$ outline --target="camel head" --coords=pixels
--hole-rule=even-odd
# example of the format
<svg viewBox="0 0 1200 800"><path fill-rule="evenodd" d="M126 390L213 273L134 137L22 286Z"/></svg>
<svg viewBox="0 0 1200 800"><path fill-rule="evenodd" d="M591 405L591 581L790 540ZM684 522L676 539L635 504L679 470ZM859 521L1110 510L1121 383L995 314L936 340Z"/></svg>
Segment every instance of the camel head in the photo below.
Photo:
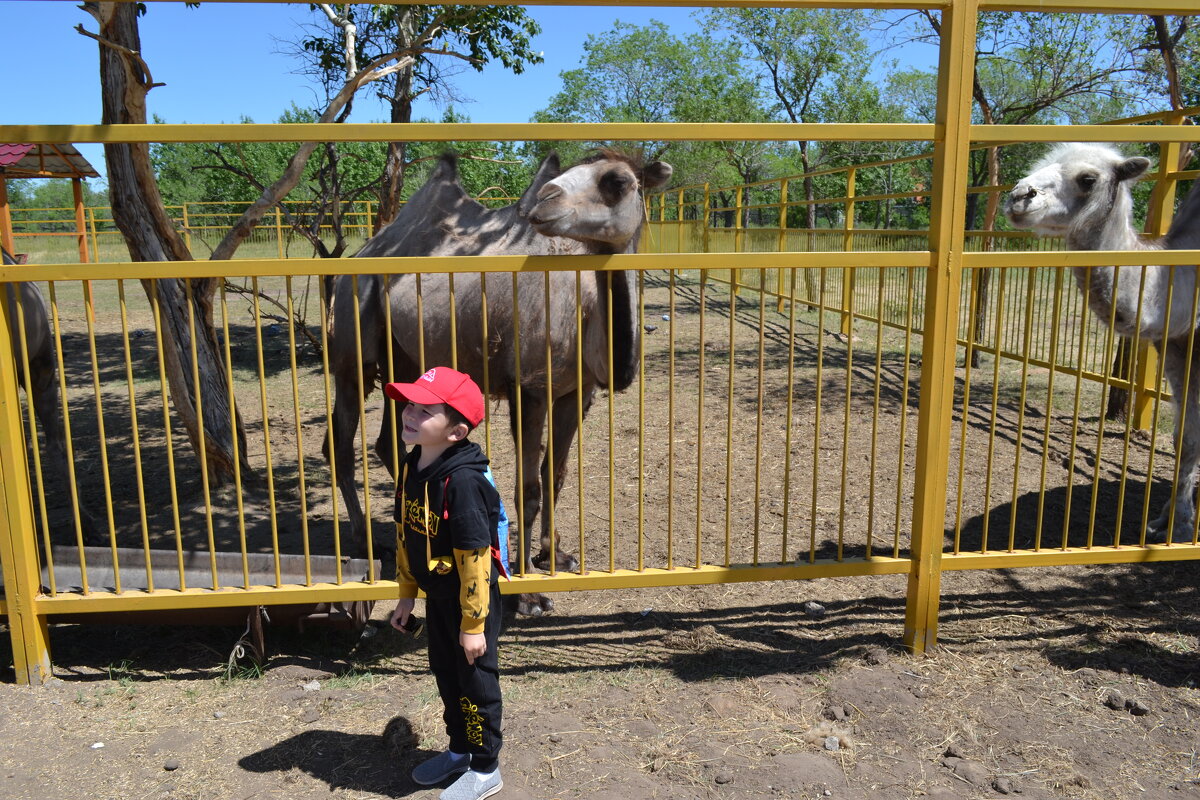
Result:
<svg viewBox="0 0 1200 800"><path fill-rule="evenodd" d="M1102 219L1110 213L1122 190L1128 196L1128 184L1142 175L1151 164L1145 157L1127 157L1111 146L1102 144L1070 143L1056 146L1034 166L1033 171L1015 185L1006 201L1005 214L1015 227L1033 230L1040 235L1049 236L1065 235L1083 217L1093 220Z"/></svg>
<svg viewBox="0 0 1200 800"><path fill-rule="evenodd" d="M670 179L673 169L669 164L659 161L642 165L639 160L611 150L602 150L543 184L536 194L536 203L528 214L529 223L541 235L566 237L588 243L597 243L608 249L623 250L638 232L644 218L643 191L660 187Z"/></svg>

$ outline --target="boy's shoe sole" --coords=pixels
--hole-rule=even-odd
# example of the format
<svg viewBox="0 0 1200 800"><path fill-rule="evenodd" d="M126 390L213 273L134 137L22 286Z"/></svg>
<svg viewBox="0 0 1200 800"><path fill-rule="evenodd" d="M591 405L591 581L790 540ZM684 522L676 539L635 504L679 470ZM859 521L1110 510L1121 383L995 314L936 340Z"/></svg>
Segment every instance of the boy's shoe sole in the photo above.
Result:
<svg viewBox="0 0 1200 800"><path fill-rule="evenodd" d="M483 800L496 794L501 791L504 785L502 778L498 777L495 785L490 786L476 794L465 788L457 792L458 780L453 784L442 792L439 796L439 800Z"/></svg>

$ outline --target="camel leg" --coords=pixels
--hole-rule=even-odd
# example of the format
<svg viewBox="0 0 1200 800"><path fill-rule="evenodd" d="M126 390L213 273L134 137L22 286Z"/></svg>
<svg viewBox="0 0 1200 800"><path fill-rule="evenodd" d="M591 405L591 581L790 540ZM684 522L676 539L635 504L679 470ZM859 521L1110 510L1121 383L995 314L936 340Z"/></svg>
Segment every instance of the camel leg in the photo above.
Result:
<svg viewBox="0 0 1200 800"><path fill-rule="evenodd" d="M1177 543L1192 541L1195 513L1195 497L1197 482L1197 470L1200 465L1200 358L1187 363L1188 340L1175 339L1168 342L1164 354L1164 370L1171 388L1175 413L1175 436L1178 464L1178 479L1173 489L1173 497L1168 499L1158 517L1148 525L1147 533L1157 540L1167 539L1167 529L1173 508L1174 520L1170 541ZM1188 395L1184 399L1185 382Z"/></svg>
<svg viewBox="0 0 1200 800"><path fill-rule="evenodd" d="M538 464L542 454L542 443L546 417L545 393L534 390L522 390L518 387L509 388L508 397L514 444L518 435L522 436L517 467L523 482L519 489L522 504L510 510L510 518L515 521L518 532L518 546L516 550L526 571L533 571L534 565L530 557L533 522L540 509L541 493ZM522 593L517 598L517 613L528 616L541 616L553 610L553 601L542 593ZM521 416L516 418L517 392L521 392Z"/></svg>
<svg viewBox="0 0 1200 800"><path fill-rule="evenodd" d="M541 479L544 499L552 490L554 502L558 497L564 482L568 466L571 447L579 428L576 393L572 392L555 401L551 416L551 425L553 448L553 482L550 475L551 466L549 456L543 459ZM551 522L547 513L542 519L541 553L533 560L539 568L546 569L553 548L556 570L575 571L579 566L579 558L563 551L561 541L556 539L552 549ZM583 403L583 415L588 414L594 395L594 386L584 390Z"/></svg>
<svg viewBox="0 0 1200 800"><path fill-rule="evenodd" d="M544 391L515 389L510 391L510 417L512 421L514 442L520 437L521 446L517 455L518 462L516 476L521 476L520 498L521 502L514 511L523 542L520 548L523 562L528 571L535 566L530 556L531 548L531 538L529 534L540 510L542 493L539 465L544 450L543 439L547 412ZM520 391L521 418L516 417L516 391Z"/></svg>
<svg viewBox="0 0 1200 800"><path fill-rule="evenodd" d="M357 557L366 557L366 519L359 499L356 474L355 439L357 431L361 401L356 381L347 381L335 375L335 397L331 422L323 448L323 453L336 472L336 483L350 524L353 554Z"/></svg>

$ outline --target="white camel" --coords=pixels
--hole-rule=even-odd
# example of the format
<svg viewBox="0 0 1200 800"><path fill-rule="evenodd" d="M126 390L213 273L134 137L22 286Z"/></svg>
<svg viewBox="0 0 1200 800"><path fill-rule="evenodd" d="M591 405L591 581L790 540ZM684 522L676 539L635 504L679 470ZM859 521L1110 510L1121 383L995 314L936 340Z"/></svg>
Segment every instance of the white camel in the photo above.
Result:
<svg viewBox="0 0 1200 800"><path fill-rule="evenodd" d="M1148 525L1149 534L1166 537L1167 541L1192 541L1197 474L1200 458L1200 344L1194 345L1190 365L1187 352L1198 325L1195 297L1196 266L1151 266L1074 268L1076 280L1093 312L1120 335L1153 342L1163 355L1164 372L1172 391L1179 480L1159 516ZM1069 250L1125 250L1200 249L1200 180L1195 181L1165 237L1156 241L1142 239L1133 225L1131 186L1152 164L1145 157L1127 157L1110 145L1073 143L1054 146L1013 189L1007 200L1005 214L1014 225L1047 236L1063 236ZM1173 532L1166 534L1174 507Z"/></svg>

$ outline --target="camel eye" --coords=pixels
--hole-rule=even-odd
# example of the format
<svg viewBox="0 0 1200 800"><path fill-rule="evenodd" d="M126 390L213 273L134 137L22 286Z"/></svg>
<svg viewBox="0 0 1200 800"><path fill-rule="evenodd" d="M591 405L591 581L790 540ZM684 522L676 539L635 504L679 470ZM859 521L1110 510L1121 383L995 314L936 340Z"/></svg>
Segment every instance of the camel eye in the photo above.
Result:
<svg viewBox="0 0 1200 800"><path fill-rule="evenodd" d="M1086 191L1090 191L1094 186L1096 182L1096 176L1089 174L1085 174L1077 177L1076 181L1080 188Z"/></svg>
<svg viewBox="0 0 1200 800"><path fill-rule="evenodd" d="M624 195L632 183L631 177L621 172L616 171L612 171L605 174L601 179L599 183L602 194L610 203L620 200Z"/></svg>

